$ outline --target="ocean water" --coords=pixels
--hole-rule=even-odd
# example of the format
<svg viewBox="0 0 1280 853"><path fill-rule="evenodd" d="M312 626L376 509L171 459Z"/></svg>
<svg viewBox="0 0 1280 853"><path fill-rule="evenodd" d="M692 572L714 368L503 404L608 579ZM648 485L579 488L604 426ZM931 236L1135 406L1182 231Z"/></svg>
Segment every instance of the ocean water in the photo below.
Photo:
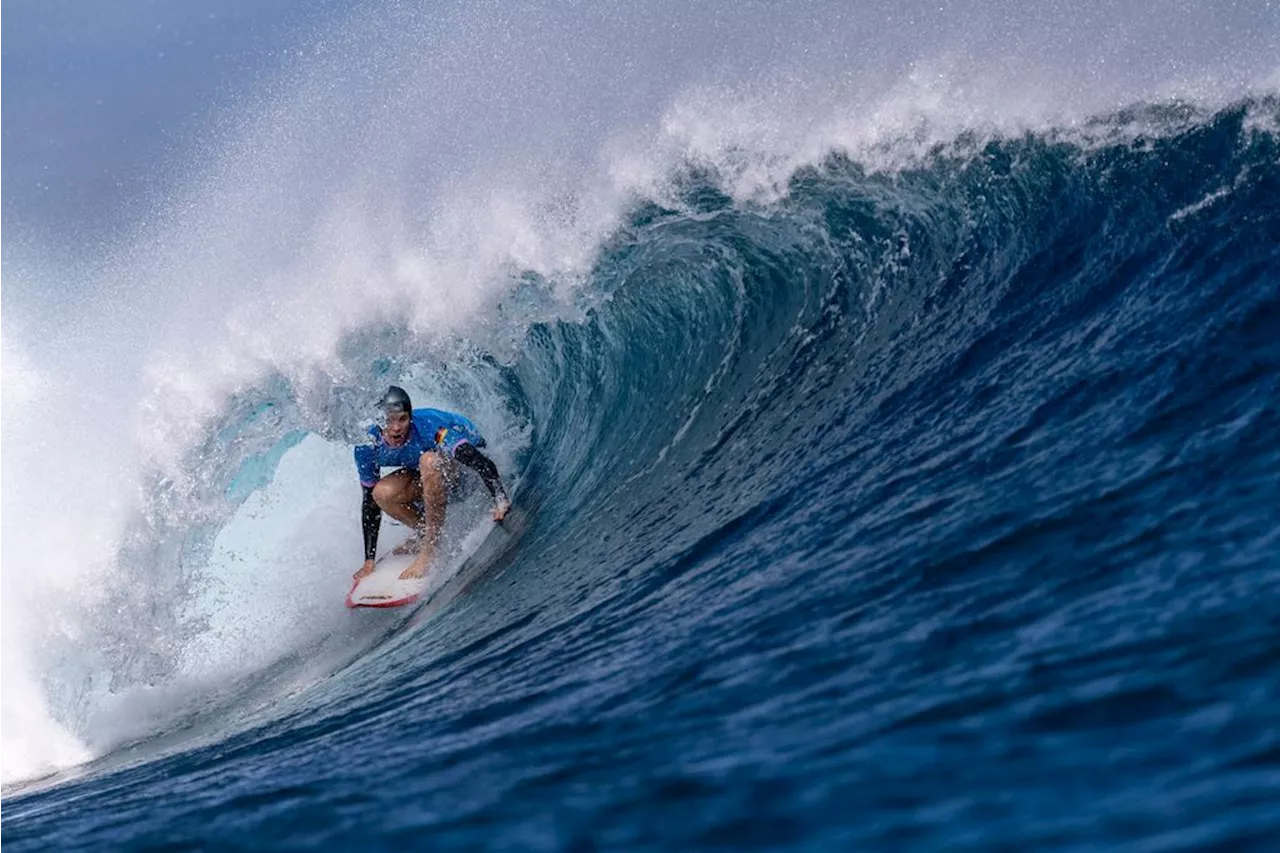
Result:
<svg viewBox="0 0 1280 853"><path fill-rule="evenodd" d="M194 184L210 209L173 216L114 261L128 287L84 299L106 327L147 328L154 315L111 307L162 301L177 333L146 348L123 407L106 405L87 482L123 482L68 542L6 482L5 618L24 632L6 636L4 830L14 851L57 849L1273 849L1280 823L1280 103L1264 91L1227 99L1151 98L1070 118L990 123L974 112L881 120L878 131L728 132L708 88L666 109L662 156L609 149L610 192L516 192L469 206L382 209L348 185L302 228L263 234L258 204L314 163L290 159L276 185L278 125L250 130L259 177L245 190L240 149ZM479 488L452 507L429 601L394 612L345 611L341 602L360 556L358 498L349 446L387 383L405 384L419 403L466 411L484 430L516 502L505 525L490 524ZM36 347L5 352L5 455L37 446L63 387ZM14 580L44 555L89 568ZM138 362L99 342L104 371ZM310 199L300 190L278 216L292 223ZM316 96L305 80L294 104L305 114ZM510 171L486 174L509 190Z"/></svg>

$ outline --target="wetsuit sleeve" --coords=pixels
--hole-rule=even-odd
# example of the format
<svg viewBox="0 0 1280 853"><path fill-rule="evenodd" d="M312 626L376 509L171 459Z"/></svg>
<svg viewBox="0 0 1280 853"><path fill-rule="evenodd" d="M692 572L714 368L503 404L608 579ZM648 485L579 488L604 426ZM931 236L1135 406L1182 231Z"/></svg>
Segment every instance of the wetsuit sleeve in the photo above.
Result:
<svg viewBox="0 0 1280 853"><path fill-rule="evenodd" d="M455 449L453 457L459 463L475 470L481 477L485 485L495 500L506 499L507 496L495 464L472 444L464 442Z"/></svg>
<svg viewBox="0 0 1280 853"><path fill-rule="evenodd" d="M368 490L379 481L379 468L377 458L377 449L371 445L361 445L355 447L354 452L355 461L361 485Z"/></svg>
<svg viewBox="0 0 1280 853"><path fill-rule="evenodd" d="M363 489L362 524L366 560L371 560L375 558L381 518L381 511L373 497L373 490L370 486Z"/></svg>

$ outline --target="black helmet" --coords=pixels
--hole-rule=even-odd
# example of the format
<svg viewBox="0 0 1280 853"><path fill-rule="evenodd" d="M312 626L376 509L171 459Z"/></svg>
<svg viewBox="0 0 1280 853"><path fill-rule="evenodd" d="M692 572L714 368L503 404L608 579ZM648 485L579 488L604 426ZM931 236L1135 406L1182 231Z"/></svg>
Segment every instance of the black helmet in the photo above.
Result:
<svg viewBox="0 0 1280 853"><path fill-rule="evenodd" d="M405 389L392 385L378 402L378 407L388 413L399 412L412 413L412 406L410 398Z"/></svg>

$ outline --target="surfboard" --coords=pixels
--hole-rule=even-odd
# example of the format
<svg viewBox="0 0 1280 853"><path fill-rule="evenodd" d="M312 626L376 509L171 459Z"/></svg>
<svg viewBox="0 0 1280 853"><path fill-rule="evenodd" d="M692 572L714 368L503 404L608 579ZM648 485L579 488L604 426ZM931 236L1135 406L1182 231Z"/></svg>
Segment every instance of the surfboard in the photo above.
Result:
<svg viewBox="0 0 1280 853"><path fill-rule="evenodd" d="M354 582L345 602L348 608L366 607L385 608L403 606L417 601L427 589L430 578L430 569L423 578L402 580L398 577L414 560L415 554L397 554L389 553L378 559L372 573Z"/></svg>

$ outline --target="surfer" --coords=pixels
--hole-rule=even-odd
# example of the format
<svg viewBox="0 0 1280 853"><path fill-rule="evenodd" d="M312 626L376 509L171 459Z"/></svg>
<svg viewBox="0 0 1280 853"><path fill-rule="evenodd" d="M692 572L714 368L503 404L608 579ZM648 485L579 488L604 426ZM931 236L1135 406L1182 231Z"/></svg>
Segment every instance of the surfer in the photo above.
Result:
<svg viewBox="0 0 1280 853"><path fill-rule="evenodd" d="M401 387L391 386L378 403L382 423L369 427L370 443L355 447L354 456L363 492L362 522L366 560L354 576L357 580L373 572L382 511L414 530L417 535L396 549L395 553L411 553L417 547L418 557L399 576L405 579L423 577L434 552L444 519L448 491L460 481L460 465L477 471L494 500L493 520L500 523L511 505L495 464L478 449L486 444L473 423L461 415L430 408L413 409L409 395ZM380 477L381 467L400 466L397 470Z"/></svg>

